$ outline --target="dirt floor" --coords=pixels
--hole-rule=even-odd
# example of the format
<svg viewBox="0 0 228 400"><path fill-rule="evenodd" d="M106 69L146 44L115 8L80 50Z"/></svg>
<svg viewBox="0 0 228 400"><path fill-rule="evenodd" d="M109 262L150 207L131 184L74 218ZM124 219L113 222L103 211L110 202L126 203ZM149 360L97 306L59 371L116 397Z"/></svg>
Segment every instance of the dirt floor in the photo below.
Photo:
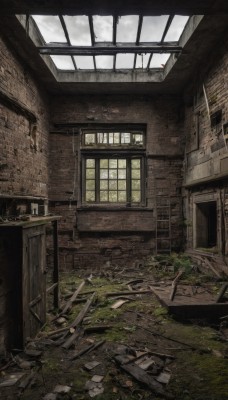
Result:
<svg viewBox="0 0 228 400"><path fill-rule="evenodd" d="M23 352L15 349L0 365L0 400L76 399L119 400L167 399L184 400L228 400L228 316L221 317L214 321L202 317L177 320L160 303L151 289L172 290L172 282L181 268L180 282L182 292L177 288L173 301L177 295L190 299L194 293L205 293L215 299L225 279L216 279L207 273L203 273L185 256L174 256L168 257L152 257L125 267L109 263L106 267L91 273L87 271L79 271L61 274L61 310L49 310L47 324L35 339L29 340L26 348Z"/></svg>

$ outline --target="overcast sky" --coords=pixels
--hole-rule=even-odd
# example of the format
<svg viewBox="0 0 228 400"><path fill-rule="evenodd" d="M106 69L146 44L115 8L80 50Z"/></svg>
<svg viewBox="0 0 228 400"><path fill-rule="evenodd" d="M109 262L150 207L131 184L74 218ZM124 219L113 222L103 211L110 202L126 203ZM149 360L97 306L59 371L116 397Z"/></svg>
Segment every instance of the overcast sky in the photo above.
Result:
<svg viewBox="0 0 228 400"><path fill-rule="evenodd" d="M72 45L79 46L91 46L91 40L88 17L86 16L64 16L65 23L67 27L70 39ZM46 43L66 43L66 38L58 16L33 16ZM142 27L140 38L140 42L155 42L160 41L169 15L162 16L144 17ZM123 16L119 18L117 26L117 42L127 42L134 43L136 39L139 16L134 15L132 16ZM93 16L93 22L96 42L111 42L112 38L113 16ZM166 41L178 41L189 17L181 16L175 16L171 25L165 38ZM118 54L116 61L116 69L132 68L134 61L134 54ZM73 62L70 56L51 56L58 69L69 70L74 70ZM74 56L78 69L94 69L93 56ZM96 56L96 64L98 69L113 69L113 56ZM154 54L150 64L150 68L156 68L163 67L170 56L167 54ZM146 68L150 54L137 55L136 68Z"/></svg>

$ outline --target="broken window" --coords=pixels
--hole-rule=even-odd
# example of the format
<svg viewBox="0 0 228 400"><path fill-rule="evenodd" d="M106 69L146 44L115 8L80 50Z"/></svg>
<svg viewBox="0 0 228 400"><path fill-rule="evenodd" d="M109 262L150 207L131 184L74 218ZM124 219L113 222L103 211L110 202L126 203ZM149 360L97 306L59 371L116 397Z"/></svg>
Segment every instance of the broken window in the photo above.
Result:
<svg viewBox="0 0 228 400"><path fill-rule="evenodd" d="M83 199L85 203L114 203L140 205L143 200L143 167L144 159L142 150L136 153L134 149L144 146L144 132L136 131L105 131L100 130L96 131L87 131L83 132L83 174L84 178L83 187ZM98 150L104 146L110 149L108 154ZM123 149L130 146L127 156ZM90 147L90 151L85 150L88 146ZM115 152L111 149L115 147Z"/></svg>

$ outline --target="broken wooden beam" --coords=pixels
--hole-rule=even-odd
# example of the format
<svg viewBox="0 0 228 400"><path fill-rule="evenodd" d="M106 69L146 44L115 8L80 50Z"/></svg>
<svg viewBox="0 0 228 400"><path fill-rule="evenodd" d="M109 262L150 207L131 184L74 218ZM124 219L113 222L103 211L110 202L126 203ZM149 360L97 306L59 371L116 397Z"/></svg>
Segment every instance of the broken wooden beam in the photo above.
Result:
<svg viewBox="0 0 228 400"><path fill-rule="evenodd" d="M133 364L124 364L118 363L121 369L122 369L126 372L132 376L139 382L144 384L156 394L160 396L162 396L167 399L174 399L174 396L163 389L162 385L146 372L138 366ZM119 361L116 359L115 357L116 361Z"/></svg>
<svg viewBox="0 0 228 400"><path fill-rule="evenodd" d="M102 340L97 343L91 345L80 351L73 355L70 359L72 361L80 357L85 354L87 354L101 346L105 343L105 340Z"/></svg>
<svg viewBox="0 0 228 400"><path fill-rule="evenodd" d="M219 303L222 299L228 287L228 282L224 283L220 290L220 291L215 301L217 303Z"/></svg>
<svg viewBox="0 0 228 400"><path fill-rule="evenodd" d="M60 316L66 313L69 309L70 308L71 308L73 303L76 299L78 295L84 286L85 285L85 281L83 280L79 286L75 291L73 295L71 297L69 301L68 301L63 309L58 316Z"/></svg>
<svg viewBox="0 0 228 400"><path fill-rule="evenodd" d="M109 292L105 294L106 297L127 295L133 296L131 295L144 294L151 293L151 290L139 290L137 291L130 291L114 292Z"/></svg>
<svg viewBox="0 0 228 400"><path fill-rule="evenodd" d="M180 270L173 281L171 287L170 300L173 301L175 294L178 282L184 271L182 270Z"/></svg>

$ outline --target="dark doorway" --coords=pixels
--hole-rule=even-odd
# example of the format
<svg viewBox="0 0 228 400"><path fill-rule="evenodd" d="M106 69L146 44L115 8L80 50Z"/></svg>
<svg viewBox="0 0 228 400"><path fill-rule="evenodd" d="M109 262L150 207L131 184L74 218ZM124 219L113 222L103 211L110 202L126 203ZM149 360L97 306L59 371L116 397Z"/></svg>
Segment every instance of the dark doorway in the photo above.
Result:
<svg viewBox="0 0 228 400"><path fill-rule="evenodd" d="M215 201L199 203L196 204L196 247L211 248L216 247L217 243L217 205Z"/></svg>

